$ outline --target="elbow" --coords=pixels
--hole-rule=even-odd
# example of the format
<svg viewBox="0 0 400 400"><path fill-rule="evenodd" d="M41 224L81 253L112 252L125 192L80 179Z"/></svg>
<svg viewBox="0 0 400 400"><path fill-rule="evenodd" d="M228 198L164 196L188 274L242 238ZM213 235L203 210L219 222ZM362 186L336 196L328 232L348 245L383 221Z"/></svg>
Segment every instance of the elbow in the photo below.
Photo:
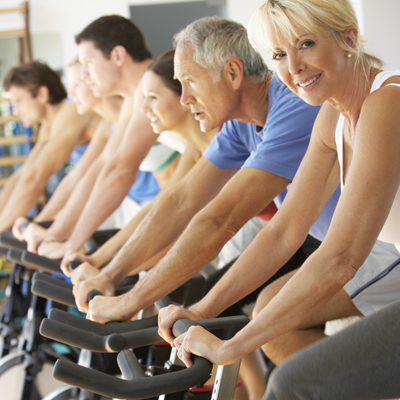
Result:
<svg viewBox="0 0 400 400"><path fill-rule="evenodd" d="M128 165L122 160L113 159L106 167L104 171L105 177L111 184L111 186L116 185L132 185L137 177L138 169Z"/></svg>
<svg viewBox="0 0 400 400"><path fill-rule="evenodd" d="M232 239L239 231L244 225L248 221L243 221L232 213L226 213L225 210L215 209L212 204L210 204L197 214L196 214L191 223L198 226L202 226L207 227L207 232L212 232L214 237L214 238L218 237L225 243Z"/></svg>

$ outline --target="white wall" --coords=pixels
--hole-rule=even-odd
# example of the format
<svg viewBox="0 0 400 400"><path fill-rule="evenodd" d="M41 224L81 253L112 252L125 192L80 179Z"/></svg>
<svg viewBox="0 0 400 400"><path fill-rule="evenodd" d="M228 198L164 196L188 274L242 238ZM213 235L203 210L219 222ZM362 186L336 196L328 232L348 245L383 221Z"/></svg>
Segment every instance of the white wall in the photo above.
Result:
<svg viewBox="0 0 400 400"><path fill-rule="evenodd" d="M90 22L102 15L111 14L118 14L129 17L129 5L136 5L177 2L182 0L30 0L31 8L31 28L33 36L40 35L41 39L37 40L36 51L43 55L54 56L48 62L52 67L57 69L61 67L65 59L76 56L76 47L74 41L74 35L81 31ZM369 41L368 49L385 60L389 68L400 68L400 53L399 49L400 27L398 20L400 13L400 0L353 0L359 18L361 29ZM226 0L229 18L236 20L247 26L251 16L263 0ZM60 48L56 50L48 45L46 50L43 46L45 35L52 35L52 42L57 43ZM6 21L1 16L0 21L1 28L5 30L8 24L22 23L8 17ZM21 0L1 0L1 7L19 4ZM271 64L268 56L265 61Z"/></svg>

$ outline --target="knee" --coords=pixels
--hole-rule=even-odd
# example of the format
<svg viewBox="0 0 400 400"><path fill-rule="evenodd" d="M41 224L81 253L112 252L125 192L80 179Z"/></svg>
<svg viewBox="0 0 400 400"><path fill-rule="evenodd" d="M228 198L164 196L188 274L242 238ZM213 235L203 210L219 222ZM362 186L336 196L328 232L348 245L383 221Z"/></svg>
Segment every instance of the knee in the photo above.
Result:
<svg viewBox="0 0 400 400"><path fill-rule="evenodd" d="M271 375L268 381L268 388L263 400L309 400L313 399L311 392L309 398L307 393L307 395L301 393L296 383L296 376L293 376L293 372L290 368L288 369L283 366L275 369Z"/></svg>

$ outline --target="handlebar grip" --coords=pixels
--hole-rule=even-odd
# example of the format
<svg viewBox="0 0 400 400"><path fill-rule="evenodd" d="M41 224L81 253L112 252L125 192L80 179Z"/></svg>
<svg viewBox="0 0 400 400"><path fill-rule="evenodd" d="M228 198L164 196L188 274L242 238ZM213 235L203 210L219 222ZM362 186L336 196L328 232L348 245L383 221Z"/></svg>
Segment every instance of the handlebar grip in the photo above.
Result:
<svg viewBox="0 0 400 400"><path fill-rule="evenodd" d="M199 384L203 382L209 378L212 369L212 365L208 360L194 356L194 365L189 368L174 372L158 375L151 377L135 377L129 380L124 380L74 364L68 361L62 360L58 360L55 365L53 372L54 378L63 382L79 388L111 398L128 399L139 399L156 397L162 395L182 391Z"/></svg>
<svg viewBox="0 0 400 400"><path fill-rule="evenodd" d="M75 299L70 289L61 285L54 284L50 284L44 279L36 279L32 281L31 292L41 297L47 298L62 304L73 307L76 307Z"/></svg>
<svg viewBox="0 0 400 400"><path fill-rule="evenodd" d="M99 295L102 296L104 295L98 290L92 290L88 295L88 301L94 300L92 299L95 297Z"/></svg>
<svg viewBox="0 0 400 400"><path fill-rule="evenodd" d="M107 324L101 324L57 309L51 309L48 318L85 331L95 333L99 335L110 335L113 333L118 333L129 332L157 326L158 319L157 315L140 320L125 322L111 322Z"/></svg>
<svg viewBox="0 0 400 400"><path fill-rule="evenodd" d="M6 254L6 258L10 261L14 262L15 263L21 263L22 251L13 249L8 249L7 253Z"/></svg>
<svg viewBox="0 0 400 400"><path fill-rule="evenodd" d="M23 251L27 249L27 243L23 241L19 241L18 239L14 237L10 231L6 231L6 232L0 234L0 244L5 247L12 249Z"/></svg>
<svg viewBox="0 0 400 400"><path fill-rule="evenodd" d="M33 268L42 270L48 272L56 272L61 273L60 265L61 261L60 259L56 260L51 259L41 256L37 254L26 251L22 252L22 261L28 266Z"/></svg>
<svg viewBox="0 0 400 400"><path fill-rule="evenodd" d="M9 248L2 246L0 246L0 256L5 257L7 256L7 251L8 253Z"/></svg>
<svg viewBox="0 0 400 400"><path fill-rule="evenodd" d="M68 264L68 270L71 272L82 264L82 261L81 261L77 259L73 260Z"/></svg>

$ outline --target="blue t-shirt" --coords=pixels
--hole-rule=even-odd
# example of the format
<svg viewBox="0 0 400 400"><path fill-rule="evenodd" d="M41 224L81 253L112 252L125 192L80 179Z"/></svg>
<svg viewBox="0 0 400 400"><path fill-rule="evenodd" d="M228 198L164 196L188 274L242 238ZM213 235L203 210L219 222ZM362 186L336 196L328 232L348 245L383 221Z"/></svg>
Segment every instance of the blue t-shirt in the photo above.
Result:
<svg viewBox="0 0 400 400"><path fill-rule="evenodd" d="M204 154L206 159L221 169L232 170L249 167L267 171L291 180L293 179L308 146L313 125L320 108L319 106L310 106L292 92L274 74L269 87L269 104L267 120L263 128L249 123L242 123L234 120L227 122L216 136ZM327 232L340 192L338 188L311 229L309 234L322 241ZM279 209L290 185L273 200Z"/></svg>
<svg viewBox="0 0 400 400"><path fill-rule="evenodd" d="M148 201L152 200L159 192L160 188L156 180L151 172L139 171L138 172L137 178L135 182L129 191L128 196L137 202L141 202Z"/></svg>
<svg viewBox="0 0 400 400"><path fill-rule="evenodd" d="M76 145L70 155L69 162L73 165L75 166L80 160L84 154L87 149L89 145L89 143L87 143L80 145Z"/></svg>

